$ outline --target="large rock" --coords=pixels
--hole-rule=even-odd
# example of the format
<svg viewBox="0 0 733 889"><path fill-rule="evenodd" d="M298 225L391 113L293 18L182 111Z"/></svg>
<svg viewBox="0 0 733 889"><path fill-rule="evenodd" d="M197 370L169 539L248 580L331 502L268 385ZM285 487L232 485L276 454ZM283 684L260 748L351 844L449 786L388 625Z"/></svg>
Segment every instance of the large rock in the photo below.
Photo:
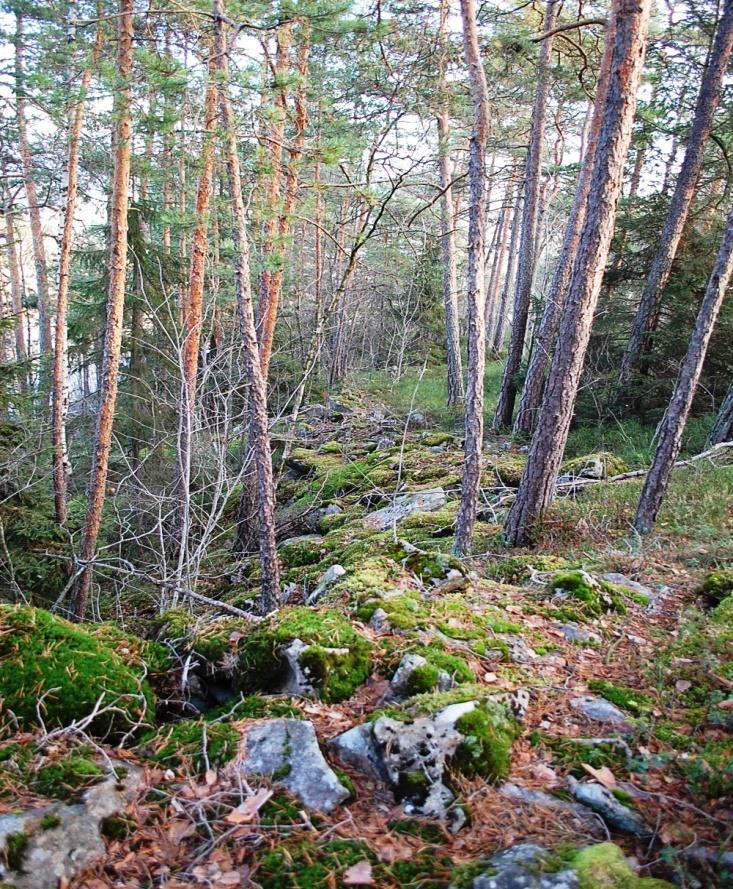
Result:
<svg viewBox="0 0 733 889"><path fill-rule="evenodd" d="M288 695L314 698L318 697L318 687L320 680L320 674L314 671L309 655L313 652L313 647L304 643L299 639L295 639L287 646L282 649L282 656L286 664L286 674L281 688L281 692ZM341 648L319 647L318 652L319 656L336 659L348 658L350 654L349 648Z"/></svg>
<svg viewBox="0 0 733 889"><path fill-rule="evenodd" d="M440 509L446 505L447 499L446 493L441 487L435 490L415 492L400 496L390 505L367 515L363 521L366 528L383 532L413 514L419 512L431 512Z"/></svg>
<svg viewBox="0 0 733 889"><path fill-rule="evenodd" d="M68 805L60 803L19 814L0 816L0 879L2 885L19 889L56 889L61 881L68 882L78 873L106 856L106 847L100 830L102 820L122 812L141 784L142 772L127 763L114 763L127 771L121 782L115 774L86 791L80 804Z"/></svg>
<svg viewBox="0 0 733 889"><path fill-rule="evenodd" d="M476 877L473 882L473 889L576 889L580 884L577 874L570 870L563 870L545 875L541 871L542 862L548 858L550 854L545 848L531 843L524 843L512 847L491 857L487 863L487 874Z"/></svg>
<svg viewBox="0 0 733 889"><path fill-rule="evenodd" d="M624 713L612 703L604 699L590 695L583 695L570 701L570 705L575 709L591 720L613 726L616 730L625 732L634 730Z"/></svg>
<svg viewBox="0 0 733 889"><path fill-rule="evenodd" d="M330 812L349 797L349 792L341 783L322 755L312 723L304 720L282 718L261 721L250 728L245 735L243 758L232 765L247 777L267 777L293 794L306 807L312 810Z"/></svg>

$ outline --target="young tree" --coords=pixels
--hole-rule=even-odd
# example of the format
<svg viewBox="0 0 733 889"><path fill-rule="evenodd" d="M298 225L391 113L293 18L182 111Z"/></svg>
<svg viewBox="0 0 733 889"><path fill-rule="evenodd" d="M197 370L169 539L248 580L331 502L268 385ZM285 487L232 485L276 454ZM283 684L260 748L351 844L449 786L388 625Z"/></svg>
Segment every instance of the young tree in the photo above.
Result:
<svg viewBox="0 0 733 889"><path fill-rule="evenodd" d="M96 550L105 497L113 425L117 399L127 266L129 185L132 149L131 111L134 28L133 24L134 0L119 0L117 69L119 85L115 92L115 112L114 165L110 217L109 285L99 401L88 501L79 552L79 573L72 591L71 612L77 620L83 619L92 579L92 565Z"/></svg>
<svg viewBox="0 0 733 889"><path fill-rule="evenodd" d="M515 192L512 223L508 254L509 254L506 272L500 298L498 302L491 326L488 331L490 354L493 359L498 359L504 347L509 320L509 310L510 296L515 279L518 250L517 245L521 230L521 191L518 187Z"/></svg>
<svg viewBox="0 0 733 889"><path fill-rule="evenodd" d="M711 445L717 444L721 442L733 440L733 383L729 389L719 409L712 429L710 433L709 440Z"/></svg>
<svg viewBox="0 0 733 889"><path fill-rule="evenodd" d="M570 216L545 303L538 333L535 340L514 425L515 434L529 435L533 431L536 415L539 409L544 388L546 372L553 352L558 324L585 218L596 151L602 120L602 110L607 92L614 34L607 29L604 51L599 71L592 119L586 142L586 146Z"/></svg>
<svg viewBox="0 0 733 889"><path fill-rule="evenodd" d="M629 339L621 364L617 384L617 401L624 398L633 375L640 366L658 302L668 281L694 196L704 157L704 151L720 99L723 82L733 47L733 0L724 0L722 16L717 28L713 45L699 90L694 117L683 161L663 228L658 241L658 248L650 265Z"/></svg>
<svg viewBox="0 0 733 889"><path fill-rule="evenodd" d="M511 425L517 388L517 376L521 363L527 326L536 261L536 251L541 175L541 163L544 140L546 110L549 92L549 64L552 48L552 35L542 41L539 58L536 89L532 112L530 135L525 168L524 199L516 285L510 342L493 423L495 429L502 429ZM543 25L545 33L551 34L556 19L558 0L547 0Z"/></svg>
<svg viewBox="0 0 733 889"><path fill-rule="evenodd" d="M657 447L652 465L646 477L633 525L639 533L648 533L654 525L664 498L675 461L681 448L682 436L702 370L708 347L717 318L733 274L733 210L728 217L722 242L696 321L685 358L682 363L675 389L657 432Z"/></svg>
<svg viewBox="0 0 733 889"><path fill-rule="evenodd" d="M3 212L5 226L6 250L10 288L11 302L14 318L15 354L17 362L25 362L27 355L26 342L23 315L21 275L16 240L16 236L10 200L10 193L7 183L7 173L4 162L2 168L2 177L5 182ZM24 371L20 378L21 391L25 391L27 379Z"/></svg>
<svg viewBox="0 0 733 889"><path fill-rule="evenodd" d="M68 410L68 312L74 220L77 202L79 158L86 97L90 86L93 70L92 64L101 51L102 31L98 25L93 57L83 71L78 93L71 101L68 111L68 150L66 170L64 217L59 255L58 279L52 381L52 433L53 455L53 485L56 522L62 526L67 521L67 480L71 470L67 451L66 422Z"/></svg>
<svg viewBox="0 0 733 889"><path fill-rule="evenodd" d="M279 569L275 536L275 496L268 423L266 384L260 362L250 279L249 245L233 111L229 94L228 50L224 29L226 19L223 0L213 0L213 14L215 22L215 55L219 84L219 108L233 220L234 264L237 311L243 355L249 387L249 433L257 477L257 488L260 560L262 569L261 608L266 613L278 606L280 592Z"/></svg>
<svg viewBox="0 0 733 889"><path fill-rule="evenodd" d="M553 499L556 478L566 443L603 274L613 235L616 209L621 187L643 64L650 0L615 0L611 12L615 20L614 46L609 80L585 220L561 319L557 344L526 467L514 502L508 515L505 528L506 540L513 545L520 545L530 538L533 523Z"/></svg>
<svg viewBox="0 0 733 889"><path fill-rule="evenodd" d="M463 400L465 394L460 346L460 333L458 309L455 205L452 187L453 167L450 155L450 129L445 71L447 59L446 34L446 20L448 12L448 0L441 0L439 31L440 54L439 59L439 106L436 116L437 125L441 199L441 240L443 271L443 296L445 323L447 369L447 404L452 405Z"/></svg>
<svg viewBox="0 0 733 889"><path fill-rule="evenodd" d="M42 358L52 350L48 267L41 216L35 169L28 136L27 104L25 68L25 34L23 12L17 11L16 16L15 57L16 111L18 134L18 144L24 183L28 204L36 281L37 293L39 336L39 351Z"/></svg>
<svg viewBox="0 0 733 889"><path fill-rule="evenodd" d="M491 123L489 93L480 52L473 0L461 0L465 58L470 81L474 118L469 157L469 184L470 188L467 297L468 301L468 383L466 392L464 462L461 502L458 513L454 548L457 553L468 553L471 546L479 499L481 474L481 455L483 443L485 347L485 295L484 286L485 268L487 197L485 152Z"/></svg>

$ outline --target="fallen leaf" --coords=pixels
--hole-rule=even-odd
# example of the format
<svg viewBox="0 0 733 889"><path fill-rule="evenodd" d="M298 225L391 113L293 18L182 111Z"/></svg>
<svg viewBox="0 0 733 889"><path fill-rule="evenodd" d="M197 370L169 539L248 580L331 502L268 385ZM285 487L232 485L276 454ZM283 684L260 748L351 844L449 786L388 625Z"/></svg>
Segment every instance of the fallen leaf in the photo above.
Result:
<svg viewBox="0 0 733 889"><path fill-rule="evenodd" d="M225 818L228 823L237 824L248 823L255 817L259 810L273 795L273 791L265 788L261 788L252 796L248 798L241 804L231 811Z"/></svg>
<svg viewBox="0 0 733 889"><path fill-rule="evenodd" d="M601 784L609 790L614 790L617 786L616 779L612 772L607 766L603 766L597 769L585 763L581 764L585 770Z"/></svg>
<svg viewBox="0 0 733 889"><path fill-rule="evenodd" d="M205 782L208 786L212 786L216 783L218 778L216 770L212 769L207 769L205 776Z"/></svg>
<svg viewBox="0 0 733 889"><path fill-rule="evenodd" d="M192 835L196 830L196 825L192 822L188 820L174 820L170 822L167 830L168 838L174 843L179 843L184 839Z"/></svg>
<svg viewBox="0 0 733 889"><path fill-rule="evenodd" d="M216 886L228 887L241 885L242 881L242 876L236 871L230 871L223 874L216 880Z"/></svg>
<svg viewBox="0 0 733 889"><path fill-rule="evenodd" d="M497 681L498 677L496 673L492 672L486 672L483 678L485 683L493 683Z"/></svg>
<svg viewBox="0 0 733 889"><path fill-rule="evenodd" d="M719 702L718 705L719 708L725 710L733 710L733 699L726 699L726 700Z"/></svg>
<svg viewBox="0 0 733 889"><path fill-rule="evenodd" d="M692 687L692 683L688 680L677 680L675 683L675 687L677 691L682 693L688 691Z"/></svg>
<svg viewBox="0 0 733 889"><path fill-rule="evenodd" d="M357 863L348 869L343 875L342 880L345 885L374 885L374 881L372 877L372 870L370 862L366 860Z"/></svg>

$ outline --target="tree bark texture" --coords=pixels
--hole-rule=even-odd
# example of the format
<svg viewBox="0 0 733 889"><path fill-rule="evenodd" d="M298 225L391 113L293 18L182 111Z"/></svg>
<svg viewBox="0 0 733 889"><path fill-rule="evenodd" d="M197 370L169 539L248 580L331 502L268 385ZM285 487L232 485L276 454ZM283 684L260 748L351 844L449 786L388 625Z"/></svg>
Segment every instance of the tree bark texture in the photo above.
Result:
<svg viewBox="0 0 733 889"><path fill-rule="evenodd" d="M250 264L245 211L233 111L229 94L229 77L227 47L224 30L224 0L213 0L213 14L215 22L215 54L219 85L219 110L233 219L235 288L242 349L249 386L249 409L250 437L257 476L257 488L260 560L262 570L261 607L265 614L277 607L280 593L279 570L275 537L275 494L270 445L267 406L266 381L261 369L250 279Z"/></svg>
<svg viewBox="0 0 733 889"><path fill-rule="evenodd" d="M517 245L520 235L522 214L521 209L522 201L520 187L516 192L508 254L508 263L500 298L496 309L496 313L492 327L489 332L490 340L490 355L495 360L499 358L503 349L510 318L509 313L510 296L515 283L517 259Z"/></svg>
<svg viewBox="0 0 733 889"><path fill-rule="evenodd" d="M608 88L590 188L586 217L561 318L557 344L525 471L506 522L505 535L511 545L521 545L530 539L534 523L553 499L556 477L562 458L573 413L596 305L614 230L615 215L622 184L624 165L629 146L643 62L651 0L615 0L611 13L615 20L614 46Z"/></svg>
<svg viewBox="0 0 733 889"><path fill-rule="evenodd" d="M707 350L717 318L733 273L733 210L728 217L725 234L697 316L687 352L681 366L677 382L669 404L657 432L657 447L652 465L646 477L634 521L634 526L639 533L648 533L654 526L664 498L675 461L681 448L683 433L702 371Z"/></svg>
<svg viewBox="0 0 733 889"><path fill-rule="evenodd" d="M548 70L552 47L552 38L548 37L541 44L538 67L536 92L533 105L529 145L526 160L525 189L515 297L510 341L493 423L495 429L504 429L511 425L517 389L517 376L522 360L536 261L535 253L539 206L541 167L549 86ZM555 0L546 0L544 30L550 33L553 29L559 3Z"/></svg>
<svg viewBox="0 0 733 889"><path fill-rule="evenodd" d="M15 228L11 209L9 189L5 188L3 212L5 226L6 248L10 286L11 305L15 321L14 329L16 361L23 362L27 359L27 351L24 324L24 313L22 301L22 286L19 259L17 249ZM22 391L26 390L27 377L24 370L20 379ZM7 183L7 175L3 165L2 174L4 179Z"/></svg>
<svg viewBox="0 0 733 889"><path fill-rule="evenodd" d="M133 22L134 0L119 0L117 73L121 82L115 94L116 131L110 221L109 286L98 412L87 508L79 552L80 572L72 592L71 610L77 620L83 619L92 579L92 562L95 556L105 497L114 417L117 399L127 262L127 250L129 187L132 148L131 107L131 79L133 63Z"/></svg>
<svg viewBox="0 0 733 889"><path fill-rule="evenodd" d="M733 385L732 383L719 409L712 429L709 438L709 443L713 445L721 442L733 440Z"/></svg>
<svg viewBox="0 0 733 889"><path fill-rule="evenodd" d="M470 189L467 292L468 312L468 366L465 415L464 463L461 500L457 520L454 548L457 553L468 553L471 547L480 491L484 414L485 329L485 265L487 204L486 164L485 153L491 123L489 94L480 52L473 0L461 0L465 60L468 69L474 115L469 158L469 185Z"/></svg>
<svg viewBox="0 0 733 889"><path fill-rule="evenodd" d="M712 49L703 77L697 100L694 118L682 165L674 190L666 219L659 240L659 245L648 272L626 349L621 364L617 385L617 403L623 402L633 376L640 368L655 312L662 293L668 281L694 196L696 186L703 163L705 146L708 140L719 103L724 79L733 47L733 0L725 0L722 15L718 24Z"/></svg>

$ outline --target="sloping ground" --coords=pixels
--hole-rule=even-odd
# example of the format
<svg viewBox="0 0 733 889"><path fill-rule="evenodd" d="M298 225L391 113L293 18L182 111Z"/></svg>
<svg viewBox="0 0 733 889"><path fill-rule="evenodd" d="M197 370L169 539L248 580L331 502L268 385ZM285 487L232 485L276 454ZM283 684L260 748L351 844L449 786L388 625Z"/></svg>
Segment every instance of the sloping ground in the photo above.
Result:
<svg viewBox="0 0 733 889"><path fill-rule="evenodd" d="M601 482L574 495L570 484L546 520L534 551L510 552L501 545L500 522L526 458L498 438L487 443L485 496L473 560L462 563L450 555L461 468L460 441L416 413L400 419L355 397L313 409L290 448L279 486L282 558L287 600L275 616L262 622L205 610L169 612L148 623L149 643L109 631L100 635L117 677L139 672L139 687L116 689L117 700L147 702L155 691L159 724L136 727L114 760L143 768L137 789L100 823L107 856L64 885L92 887L112 886L415 887L470 887L511 886L651 887L651 876L690 885L731 885L733 677L733 581L723 570L701 587L706 573L733 560L733 467L706 465L678 471L656 535L643 543L628 533L639 482ZM33 886L23 864L47 819L67 818L66 806L108 772L99 732L92 723L69 732L62 717L39 733L29 710L0 745L2 813L42 808L36 831L5 842L6 885ZM246 610L258 583L254 560L228 582L200 590ZM566 465L567 478L613 476L625 467L602 453ZM528 842L544 847L526 866L490 856ZM46 689L41 666L22 691L55 699L58 670ZM28 626L7 608L3 625Z"/></svg>

